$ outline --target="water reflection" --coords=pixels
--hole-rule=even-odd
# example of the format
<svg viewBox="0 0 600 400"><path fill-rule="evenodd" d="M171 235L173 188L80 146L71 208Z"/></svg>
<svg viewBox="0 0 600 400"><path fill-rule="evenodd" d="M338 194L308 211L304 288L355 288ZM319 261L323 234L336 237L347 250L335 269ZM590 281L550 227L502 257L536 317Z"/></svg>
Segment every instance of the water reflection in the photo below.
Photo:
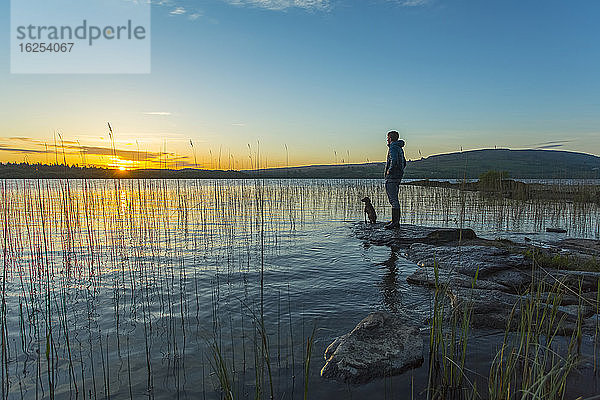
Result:
<svg viewBox="0 0 600 400"><path fill-rule="evenodd" d="M383 298L383 303L390 312L397 313L402 305L401 303L402 297L399 289L398 268L396 264L398 258L398 252L401 250L396 246L390 246L390 255L388 259L379 264L385 272L381 282L379 284Z"/></svg>

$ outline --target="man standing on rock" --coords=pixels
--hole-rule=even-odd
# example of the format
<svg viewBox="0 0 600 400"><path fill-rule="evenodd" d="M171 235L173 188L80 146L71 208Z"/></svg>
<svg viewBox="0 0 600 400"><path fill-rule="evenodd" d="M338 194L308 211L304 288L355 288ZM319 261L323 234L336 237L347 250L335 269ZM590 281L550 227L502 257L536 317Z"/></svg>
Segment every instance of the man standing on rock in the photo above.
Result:
<svg viewBox="0 0 600 400"><path fill-rule="evenodd" d="M397 228L399 226L400 212L400 206L398 196L399 188L403 175L406 164L403 148L405 144L404 140L399 140L399 133L396 131L389 131L387 135L388 151L384 177L385 177L385 187L388 199L392 207L392 220L383 226L387 229Z"/></svg>

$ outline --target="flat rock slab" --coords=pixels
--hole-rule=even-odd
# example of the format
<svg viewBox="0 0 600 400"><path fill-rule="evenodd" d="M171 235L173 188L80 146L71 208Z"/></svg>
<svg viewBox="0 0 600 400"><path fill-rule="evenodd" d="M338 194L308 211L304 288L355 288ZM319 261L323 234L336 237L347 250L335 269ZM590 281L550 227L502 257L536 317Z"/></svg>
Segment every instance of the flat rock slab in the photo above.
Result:
<svg viewBox="0 0 600 400"><path fill-rule="evenodd" d="M594 256L600 256L600 240L584 239L568 238L560 241L555 244L559 247L566 249L574 250L580 253L589 255Z"/></svg>
<svg viewBox="0 0 600 400"><path fill-rule="evenodd" d="M437 264L440 269L451 269L470 277L474 277L478 269L480 277L488 276L496 272L502 271L511 268L522 269L530 267L530 262L521 254L512 253L505 249L493 246L483 245L445 246L438 246L419 243L410 246L407 253L408 258L418 265L432 267Z"/></svg>
<svg viewBox="0 0 600 400"><path fill-rule="evenodd" d="M475 232L470 229L438 228L427 227L407 224L401 224L397 229L385 229L382 223L373 224L355 223L352 228L355 236L367 244L378 246L386 246L407 247L414 243L431 243L429 244L458 242L460 240L470 240L477 239Z"/></svg>
<svg viewBox="0 0 600 400"><path fill-rule="evenodd" d="M521 296L494 290L456 288L448 292L453 306L462 313L467 306L472 312L471 323L474 328L489 328L503 330L514 330L518 328L521 318L522 309L530 300L528 296ZM563 335L572 333L577 325L577 307L569 306L557 306L554 312L556 316L554 326L558 333ZM541 310L546 309L549 315L554 306L548 296L542 296L535 302ZM592 315L593 311L587 307L582 307L583 317ZM540 323L547 323L548 315L543 318L540 310Z"/></svg>
<svg viewBox="0 0 600 400"><path fill-rule="evenodd" d="M444 285L451 288L456 287L471 288L471 287L488 290L498 290L506 292L511 291L508 287L493 281L481 279L474 280L474 278L468 276L455 271L438 268L437 274L438 274L436 283L435 269L431 266L422 266L406 278L407 282L411 284L434 288L438 285Z"/></svg>
<svg viewBox="0 0 600 400"><path fill-rule="evenodd" d="M433 268L437 265L441 275L446 281L450 278L457 286L470 288L470 284L479 267L478 280L484 281L477 288L505 291L511 293L522 293L531 283L532 276L531 261L521 253L514 253L504 248L491 245L437 246L421 243L416 243L411 245L407 251L407 258L426 270L418 270L406 279L410 283L431 286L434 281ZM536 273L536 280L540 279L551 286L559 282L578 294L580 286L582 292L597 292L600 284L600 272L548 269L538 269ZM495 287L491 283L499 285Z"/></svg>
<svg viewBox="0 0 600 400"><path fill-rule="evenodd" d="M423 341L418 327L408 324L397 315L384 312L375 312L370 314L365 318L350 332L338 338L328 346L325 352L325 364L321 371L321 376L333 379L346 383L359 384L368 382L373 379L399 374L409 369L420 366L423 361Z"/></svg>
<svg viewBox="0 0 600 400"><path fill-rule="evenodd" d="M553 266L567 260L574 269L581 264L593 270L595 261L600 255L600 241L584 239L565 239L545 247L526 246L507 240L489 240L477 237L472 230L423 227L414 225L401 225L398 229L386 230L380 224L368 225L358 223L353 225L354 234L367 245L379 245L406 249L406 258L420 266L406 278L408 283L432 288L436 287L435 269L438 275L437 281L453 308L464 311L467 306L472 312L471 325L476 328L515 329L521 317L521 308L529 301L528 294L537 289L531 287L532 282L545 284L544 290L559 290L562 294L558 299L546 293L535 302L545 316L549 310L556 314L559 334L570 334L576 327L578 315L584 318L584 327L589 331L594 323L597 328L599 318L591 316L598 311L598 293L600 289L600 272L557 269L537 266L533 269L531 257L532 250L539 251ZM331 346L333 350L338 343L334 342ZM473 278L477 275L478 279L475 283Z"/></svg>
<svg viewBox="0 0 600 400"><path fill-rule="evenodd" d="M570 288L570 289L578 294L580 286L582 292L591 292L595 294L600 290L600 273L598 272L585 271L563 270L548 269L544 271L544 279L549 284L554 284L558 281Z"/></svg>

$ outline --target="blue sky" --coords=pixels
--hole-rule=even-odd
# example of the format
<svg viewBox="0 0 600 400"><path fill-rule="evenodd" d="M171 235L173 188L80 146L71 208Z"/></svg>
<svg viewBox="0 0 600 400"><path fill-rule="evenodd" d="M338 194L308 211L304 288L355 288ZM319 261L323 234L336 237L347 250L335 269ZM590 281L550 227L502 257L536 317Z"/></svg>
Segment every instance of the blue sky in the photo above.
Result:
<svg viewBox="0 0 600 400"><path fill-rule="evenodd" d="M183 1L171 0L152 5L152 73L147 75L25 75L9 74L9 5L5 1L0 18L4 39L0 44L0 158L4 161L45 161L49 156L40 150L53 140L53 132L58 129L66 143L71 143L72 162L80 162L77 147L88 149L88 162L134 166L135 152L157 154L165 150L181 165L192 163L195 150L198 164L214 168L220 155L220 167L246 168L260 157L261 166L285 166L287 145L289 164L378 161L385 159L385 132L396 128L405 140L408 158L466 149L502 147L563 149L600 155L600 58L599 31L600 3L592 0L582 1L369 0L365 1L303 0L229 0ZM106 121L114 126L116 148L125 150L117 161L110 158Z"/></svg>

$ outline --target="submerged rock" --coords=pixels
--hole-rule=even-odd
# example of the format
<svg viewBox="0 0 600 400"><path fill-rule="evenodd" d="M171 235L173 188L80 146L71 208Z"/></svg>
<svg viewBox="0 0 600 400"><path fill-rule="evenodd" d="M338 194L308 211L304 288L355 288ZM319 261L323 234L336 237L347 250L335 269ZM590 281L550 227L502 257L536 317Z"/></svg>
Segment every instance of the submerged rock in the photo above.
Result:
<svg viewBox="0 0 600 400"><path fill-rule="evenodd" d="M353 225L353 233L367 245L407 247L414 243L426 243L430 244L447 243L478 239L475 233L472 229L442 228L434 228L408 224L401 224L397 229L383 229L383 223L371 224L357 223Z"/></svg>
<svg viewBox="0 0 600 400"><path fill-rule="evenodd" d="M373 379L398 374L421 365L423 361L423 341L418 327L406 323L399 316L383 312L375 312L370 314L365 318L350 332L334 340L327 348L325 352L325 365L321 371L321 376L353 384L365 383Z"/></svg>

